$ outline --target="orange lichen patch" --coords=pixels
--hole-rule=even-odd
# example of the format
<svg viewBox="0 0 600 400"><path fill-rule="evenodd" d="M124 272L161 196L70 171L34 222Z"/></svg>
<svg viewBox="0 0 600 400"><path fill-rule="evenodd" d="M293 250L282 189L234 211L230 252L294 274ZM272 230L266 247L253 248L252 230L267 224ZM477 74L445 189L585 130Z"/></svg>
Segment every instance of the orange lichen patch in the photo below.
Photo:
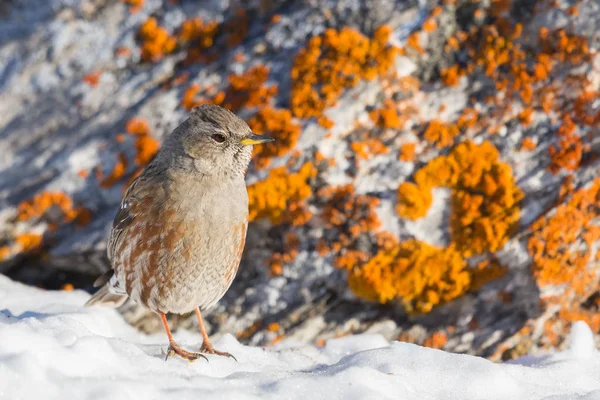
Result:
<svg viewBox="0 0 600 400"><path fill-rule="evenodd" d="M445 332L439 331L441 332L435 332L430 336L423 341L423 346L426 347L438 349L442 349L446 344L448 340L448 336Z"/></svg>
<svg viewBox="0 0 600 400"><path fill-rule="evenodd" d="M518 117L523 126L527 126L531 124L532 120L533 113L533 109L531 107L527 107L518 114Z"/></svg>
<svg viewBox="0 0 600 400"><path fill-rule="evenodd" d="M307 209L305 202L313 193L308 181L316 176L317 171L312 163L306 163L296 173L289 173L286 167L281 167L270 170L267 179L248 186L249 208L249 220L255 220L267 217L273 224L290 223L294 225L301 225L308 221L311 215Z"/></svg>
<svg viewBox="0 0 600 400"><path fill-rule="evenodd" d="M498 262L494 260L486 260L477 264L476 268L470 269L471 277L471 282L470 291L477 291L483 286L491 282L499 279L505 276L508 270L508 268L502 265Z"/></svg>
<svg viewBox="0 0 600 400"><path fill-rule="evenodd" d="M521 141L521 151L534 151L537 146L532 138L528 137L527 137Z"/></svg>
<svg viewBox="0 0 600 400"><path fill-rule="evenodd" d="M277 252L273 253L268 263L270 266L270 270L271 276L277 276L282 274L284 265L293 261L297 256L299 252L299 244L300 244L298 236L292 232L288 232L285 237L285 241L284 248L283 252Z"/></svg>
<svg viewBox="0 0 600 400"><path fill-rule="evenodd" d="M35 250L41 247L43 240L42 235L31 233L27 233L20 235L15 238L15 243L18 249L18 253L30 252Z"/></svg>
<svg viewBox="0 0 600 400"><path fill-rule="evenodd" d="M393 102L388 100L384 102L384 108L374 110L369 113L369 116L375 125L380 128L384 128L401 129L406 121L401 119L397 111Z"/></svg>
<svg viewBox="0 0 600 400"><path fill-rule="evenodd" d="M444 69L440 70L440 75L443 83L449 86L457 86L459 82L459 79L462 74L457 64L452 66Z"/></svg>
<svg viewBox="0 0 600 400"><path fill-rule="evenodd" d="M150 134L149 124L144 120L140 118L131 118L126 124L125 128L128 133L132 135L142 135L142 136Z"/></svg>
<svg viewBox="0 0 600 400"><path fill-rule="evenodd" d="M11 256L12 252L10 246L4 246L0 247L0 261L2 261L6 260Z"/></svg>
<svg viewBox="0 0 600 400"><path fill-rule="evenodd" d="M564 62L567 61L576 64L590 60L590 54L588 42L585 37L567 33L564 29L559 29L550 33L546 32L545 36L540 32L538 43L541 47L543 52L552 56L560 62Z"/></svg>
<svg viewBox="0 0 600 400"><path fill-rule="evenodd" d="M249 20L246 11L241 8L236 10L235 14L225 25L225 30L227 34L226 45L230 48L234 47L240 44L246 37L248 33L248 28Z"/></svg>
<svg viewBox="0 0 600 400"><path fill-rule="evenodd" d="M479 119L479 114L475 109L471 108L464 108L456 123L459 129L464 130L474 127Z"/></svg>
<svg viewBox="0 0 600 400"><path fill-rule="evenodd" d="M74 290L74 286L70 283L66 283L62 285L61 290L66 291L72 291Z"/></svg>
<svg viewBox="0 0 600 400"><path fill-rule="evenodd" d="M430 190L422 190L420 187L413 183L405 182L398 187L398 203L396 210L400 216L414 220L424 217L429 209L433 200Z"/></svg>
<svg viewBox="0 0 600 400"><path fill-rule="evenodd" d="M340 30L329 29L321 36L311 38L305 48L300 50L294 61L291 73L292 83L291 108L294 115L301 118L320 117L325 109L335 105L344 89L356 86L361 79L371 80L387 72L392 65L395 58L396 49L387 44L391 31L390 27L382 26L375 31L371 40L357 31L346 27Z"/></svg>
<svg viewBox="0 0 600 400"><path fill-rule="evenodd" d="M149 136L137 136L135 142L136 156L135 161L138 166L144 166L148 164L154 157L158 151L160 147L160 143L155 139Z"/></svg>
<svg viewBox="0 0 600 400"><path fill-rule="evenodd" d="M97 179L101 180L100 187L104 188L108 188L113 186L123 178L127 170L128 161L126 155L121 151L118 155L117 162L108 176L104 177L101 170L97 170L96 175Z"/></svg>
<svg viewBox="0 0 600 400"><path fill-rule="evenodd" d="M169 33L163 28L159 26L156 18L151 17L143 23L138 32L141 43L141 57L142 61L157 61L161 59L166 55L174 51L176 46L176 38L169 35Z"/></svg>
<svg viewBox="0 0 600 400"><path fill-rule="evenodd" d="M115 51L115 56L120 57L127 57L131 55L131 51L129 48L121 46L122 47L118 47Z"/></svg>
<svg viewBox="0 0 600 400"><path fill-rule="evenodd" d="M430 17L423 22L422 29L426 32L433 32L438 29L436 28L438 27L437 23L433 17Z"/></svg>
<svg viewBox="0 0 600 400"><path fill-rule="evenodd" d="M451 201L450 230L452 240L458 250L466 256L499 250L517 229L520 214L518 204L523 195L515 183L511 168L508 164L500 161L497 149L489 142L483 142L480 146L468 141L458 145L446 156L440 156L430 161L428 165L415 173L415 184L405 183L400 186L397 211L402 218L418 219L427 213L431 188L438 186L449 187L452 191Z"/></svg>
<svg viewBox="0 0 600 400"><path fill-rule="evenodd" d="M416 144L411 142L412 143L407 143L403 144L400 148L400 153L399 158L401 161L410 162L414 161L416 156Z"/></svg>
<svg viewBox="0 0 600 400"><path fill-rule="evenodd" d="M413 32L408 36L406 44L408 48L409 47L415 50L420 54L424 54L425 53L425 49L423 48L421 44L421 40L419 32Z"/></svg>
<svg viewBox="0 0 600 400"><path fill-rule="evenodd" d="M442 148L450 146L454 143L454 139L460 132L458 127L454 124L450 124L444 123L438 120L432 120L429 124L424 133L424 137L429 143L433 144L438 148Z"/></svg>
<svg viewBox="0 0 600 400"><path fill-rule="evenodd" d="M189 46L185 62L189 63L213 60L212 57L205 54L206 50L213 46L215 37L218 33L219 27L218 23L215 21L204 22L201 18L195 18L184 21L180 28L179 32L177 36L181 44L189 44Z"/></svg>
<svg viewBox="0 0 600 400"><path fill-rule="evenodd" d="M229 86L226 92L222 94L218 94L213 99L213 103L217 104L234 111L246 107L256 107L268 105L272 99L278 92L277 85L266 86L270 70L267 66L258 64L240 75L235 74L229 75Z"/></svg>
<svg viewBox="0 0 600 400"><path fill-rule="evenodd" d="M338 187L326 187L320 190L318 194L321 199L324 203L321 216L325 224L325 228L334 228L342 233L338 238L344 247L349 244L351 240L356 238L363 232L375 231L381 224L375 210L380 201L377 197L356 194L352 184L347 185ZM346 236L349 241L343 241Z"/></svg>
<svg viewBox="0 0 600 400"><path fill-rule="evenodd" d="M97 87L99 83L100 78L103 72L101 71L95 71L97 72L90 73L84 76L83 80L92 87Z"/></svg>
<svg viewBox="0 0 600 400"><path fill-rule="evenodd" d="M574 193L568 202L557 207L551 216L542 216L530 227L535 234L529 239L528 248L533 258L533 274L541 285L568 283L577 293L581 293L595 278L596 274L593 269L589 269L589 262L594 260L596 244L600 237L600 227L597 223L598 208L600 204L600 179L596 179L589 188L582 189Z"/></svg>
<svg viewBox="0 0 600 400"><path fill-rule="evenodd" d="M557 134L559 138L558 143L550 147L548 151L551 158L551 163L548 168L555 175L562 169L573 171L579 167L583 153L584 147L580 136L576 134L577 127L568 114L562 118L562 124L558 130Z"/></svg>
<svg viewBox="0 0 600 400"><path fill-rule="evenodd" d="M181 106L185 109L189 111L203 103L203 101L199 99L196 99L196 97L201 88L199 84L195 83L190 85L184 93L183 97L181 101Z"/></svg>
<svg viewBox="0 0 600 400"><path fill-rule="evenodd" d="M334 122L325 116L323 115L317 119L317 123L321 126L326 129L329 129L336 125L334 123Z"/></svg>
<svg viewBox="0 0 600 400"><path fill-rule="evenodd" d="M267 327L267 330L271 332L276 332L280 330L280 324L276 322L272 322L274 323L270 323Z"/></svg>
<svg viewBox="0 0 600 400"><path fill-rule="evenodd" d="M267 106L259 110L248 122L249 126L255 134L265 134L277 139L273 142L267 143L260 146L256 146L253 151L253 159L257 169L262 169L268 167L273 157L282 156L291 150L295 145L300 134L300 126L293 122L291 112L286 109L277 109Z"/></svg>
<svg viewBox="0 0 600 400"><path fill-rule="evenodd" d="M136 13L143 7L145 0L120 0L124 3L128 4L130 7L130 12L132 13Z"/></svg>
<svg viewBox="0 0 600 400"><path fill-rule="evenodd" d="M79 227L85 226L92 222L93 215L92 211L90 209L83 207L78 207L74 210L76 214L75 222Z"/></svg>
<svg viewBox="0 0 600 400"><path fill-rule="evenodd" d="M49 192L45 191L33 197L31 200L24 201L19 204L17 208L18 215L17 216L18 220L25 221L35 218L42 218L49 210L57 209L61 212L66 222L70 222L75 216L73 213L73 201L67 194L60 192Z"/></svg>
<svg viewBox="0 0 600 400"><path fill-rule="evenodd" d="M470 284L470 276L465 262L460 253L452 247L446 248L439 248L413 239L400 243L390 249L382 249L364 265L359 268L354 268L349 276L349 284L357 295L371 299L375 297L379 302L384 303L397 299L401 301L409 312L429 312L435 306L452 300L466 293Z"/></svg>
<svg viewBox="0 0 600 400"><path fill-rule="evenodd" d="M260 321L256 321L249 327L242 331L236 333L236 338L239 339L248 339L262 327L262 323Z"/></svg>
<svg viewBox="0 0 600 400"><path fill-rule="evenodd" d="M77 173L78 176L85 179L86 178L89 176L89 171L87 170L79 170Z"/></svg>
<svg viewBox="0 0 600 400"><path fill-rule="evenodd" d="M214 42L214 38L218 31L218 23L215 21L204 22L201 18L193 18L183 22L178 33L178 39L184 43L195 42L200 48L205 49L212 46Z"/></svg>
<svg viewBox="0 0 600 400"><path fill-rule="evenodd" d="M130 135L135 136L134 144L136 151L136 157L135 161L138 166L144 166L149 163L158 151L160 147L160 143L155 139L150 136L150 129L146 121L140 118L133 118L126 123L126 130ZM121 172L125 173L127 166L127 160L120 156L120 165L115 166L119 170L113 170L113 172ZM116 179L120 179L121 175Z"/></svg>
<svg viewBox="0 0 600 400"><path fill-rule="evenodd" d="M360 142L351 142L350 147L354 153L355 157L360 160L361 159L370 159L372 155L386 154L389 150L381 141L375 138L367 138Z"/></svg>

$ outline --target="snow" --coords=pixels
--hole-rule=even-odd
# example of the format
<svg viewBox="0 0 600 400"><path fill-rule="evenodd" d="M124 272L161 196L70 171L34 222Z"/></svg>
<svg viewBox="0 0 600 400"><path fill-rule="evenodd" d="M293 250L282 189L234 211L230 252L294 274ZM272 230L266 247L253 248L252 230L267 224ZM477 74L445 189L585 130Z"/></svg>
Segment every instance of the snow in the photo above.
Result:
<svg viewBox="0 0 600 400"><path fill-rule="evenodd" d="M289 399L534 399L600 399L600 355L596 352L590 328L583 322L574 323L569 350L540 357L527 357L510 363L498 364L478 357L454 354L400 342L389 343L381 335L365 334L330 340L321 348L310 346L297 347L283 341L276 347L266 349L241 345L231 334L214 339L215 347L235 355L239 361L214 356L192 363L176 358L164 362L165 334L144 335L127 325L115 310L81 307L90 295L83 292L49 292L15 283L0 274L0 399L129 399L133 398L162 399L249 399L266 398ZM198 349L201 341L199 332L177 331L174 337L188 349Z"/></svg>

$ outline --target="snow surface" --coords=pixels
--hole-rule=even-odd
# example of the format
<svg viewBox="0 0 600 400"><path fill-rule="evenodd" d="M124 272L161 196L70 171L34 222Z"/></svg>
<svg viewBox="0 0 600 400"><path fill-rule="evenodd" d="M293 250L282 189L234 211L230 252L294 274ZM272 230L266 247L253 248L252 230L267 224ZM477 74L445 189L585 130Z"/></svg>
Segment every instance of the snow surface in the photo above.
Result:
<svg viewBox="0 0 600 400"><path fill-rule="evenodd" d="M478 357L454 354L400 342L389 343L379 335L358 335L331 340L322 348L307 346L297 347L284 341L277 347L265 349L241 345L233 336L227 335L214 340L215 347L233 353L239 361L214 356L192 363L176 358L165 361L166 335L143 335L125 323L116 310L81 307L90 295L83 292L49 292L15 283L0 274L0 399L192 399L247 399L266 398L289 399L549 399L600 399L600 354L596 352L591 331L584 322L574 324L569 350L542 357L527 357L511 363L497 364ZM199 333L180 331L175 334L176 339L188 349L198 349L201 341Z"/></svg>

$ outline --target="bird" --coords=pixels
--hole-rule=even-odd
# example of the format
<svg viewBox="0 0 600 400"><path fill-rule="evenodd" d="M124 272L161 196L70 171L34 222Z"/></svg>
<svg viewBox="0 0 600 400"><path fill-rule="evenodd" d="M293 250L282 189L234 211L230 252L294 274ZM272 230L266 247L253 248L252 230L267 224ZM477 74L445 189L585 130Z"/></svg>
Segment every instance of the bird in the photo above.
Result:
<svg viewBox="0 0 600 400"><path fill-rule="evenodd" d="M119 307L129 298L159 315L169 340L166 360L174 354L191 361L201 357L208 360L204 354L212 354L235 358L229 353L214 349L205 328L202 313L220 300L228 290L236 275L245 245L249 211L245 175L252 157L253 146L273 141L272 137L254 134L245 121L230 111L216 105L204 104L193 109L187 119L166 137L160 150L143 171L127 188L113 222L107 243L107 254L112 268L95 280L94 287L102 287L87 301L86 306L100 305ZM166 314L187 314L192 312L196 313L203 342L199 353L185 350L173 339Z"/></svg>

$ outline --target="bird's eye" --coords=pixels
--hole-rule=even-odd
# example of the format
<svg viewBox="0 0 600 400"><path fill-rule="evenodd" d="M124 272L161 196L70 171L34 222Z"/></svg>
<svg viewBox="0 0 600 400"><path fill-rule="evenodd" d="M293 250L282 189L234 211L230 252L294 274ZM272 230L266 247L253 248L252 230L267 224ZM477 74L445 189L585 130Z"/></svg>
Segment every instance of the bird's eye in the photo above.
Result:
<svg viewBox="0 0 600 400"><path fill-rule="evenodd" d="M223 143L225 140L225 136L217 133L218 134L212 134L211 137L215 142L219 143Z"/></svg>

